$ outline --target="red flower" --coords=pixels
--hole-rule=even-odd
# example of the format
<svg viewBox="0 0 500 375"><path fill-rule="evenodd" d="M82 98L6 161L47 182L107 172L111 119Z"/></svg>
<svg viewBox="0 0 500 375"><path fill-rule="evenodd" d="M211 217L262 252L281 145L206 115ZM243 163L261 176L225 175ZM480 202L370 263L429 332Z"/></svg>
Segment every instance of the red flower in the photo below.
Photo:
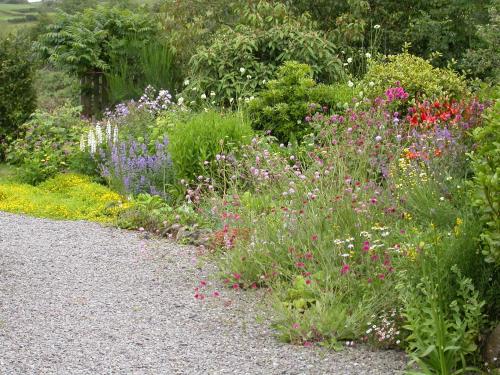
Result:
<svg viewBox="0 0 500 375"><path fill-rule="evenodd" d="M298 262L294 265L296 265L296 267L300 268L304 268L305 266L306 265L302 262Z"/></svg>
<svg viewBox="0 0 500 375"><path fill-rule="evenodd" d="M340 273L342 274L340 275L344 275L348 273L350 269L350 266L348 264L344 264L341 269Z"/></svg>
<svg viewBox="0 0 500 375"><path fill-rule="evenodd" d="M237 273L233 273L233 275L236 280L240 280L241 279L241 275Z"/></svg>
<svg viewBox="0 0 500 375"><path fill-rule="evenodd" d="M234 283L232 286L232 288L236 290L237 289L239 289L239 284L238 283Z"/></svg>

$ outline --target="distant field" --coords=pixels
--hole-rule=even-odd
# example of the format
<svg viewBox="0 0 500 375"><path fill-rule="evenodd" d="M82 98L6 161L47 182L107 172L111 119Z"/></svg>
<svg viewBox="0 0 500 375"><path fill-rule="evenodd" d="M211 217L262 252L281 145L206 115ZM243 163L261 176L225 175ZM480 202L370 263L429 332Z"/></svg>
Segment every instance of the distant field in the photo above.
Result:
<svg viewBox="0 0 500 375"><path fill-rule="evenodd" d="M39 3L23 4L8 4L0 3L0 21L12 23L20 23L28 21L32 21L38 17Z"/></svg>
<svg viewBox="0 0 500 375"><path fill-rule="evenodd" d="M21 4L10 4L0 3L0 34L4 34L15 31L17 29L25 28L32 25L35 22L39 15L39 10L41 3Z"/></svg>

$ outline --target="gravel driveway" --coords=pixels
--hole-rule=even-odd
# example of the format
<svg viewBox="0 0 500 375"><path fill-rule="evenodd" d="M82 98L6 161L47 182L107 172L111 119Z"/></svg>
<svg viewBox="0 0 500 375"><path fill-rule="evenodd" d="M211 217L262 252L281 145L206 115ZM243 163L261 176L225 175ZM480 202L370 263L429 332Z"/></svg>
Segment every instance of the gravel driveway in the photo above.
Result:
<svg viewBox="0 0 500 375"><path fill-rule="evenodd" d="M350 348L338 353L282 344L274 338L267 322L262 322L259 304L262 292L240 292L224 289L217 281L206 278L214 268L208 264L201 269L196 265L195 249L160 240L145 240L140 233L104 227L94 223L45 220L0 212L0 374L63 374L356 374L397 374L404 366L404 358L397 352L373 352L358 348ZM208 280L208 285L202 289L208 295L203 302L194 298L194 289L201 280ZM216 290L220 292L220 297L210 296Z"/></svg>

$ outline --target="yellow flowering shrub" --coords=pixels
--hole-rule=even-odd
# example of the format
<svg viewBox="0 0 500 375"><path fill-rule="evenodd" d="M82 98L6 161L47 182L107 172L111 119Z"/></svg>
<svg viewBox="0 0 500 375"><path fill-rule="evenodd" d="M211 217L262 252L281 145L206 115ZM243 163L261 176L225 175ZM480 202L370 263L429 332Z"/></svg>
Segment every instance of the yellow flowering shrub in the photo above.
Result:
<svg viewBox="0 0 500 375"><path fill-rule="evenodd" d="M92 182L90 178L74 174L61 174L36 186L11 182L0 183L0 211L26 214L44 218L75 220L87 220L101 222L113 222L119 213L129 206L122 196L99 184Z"/></svg>

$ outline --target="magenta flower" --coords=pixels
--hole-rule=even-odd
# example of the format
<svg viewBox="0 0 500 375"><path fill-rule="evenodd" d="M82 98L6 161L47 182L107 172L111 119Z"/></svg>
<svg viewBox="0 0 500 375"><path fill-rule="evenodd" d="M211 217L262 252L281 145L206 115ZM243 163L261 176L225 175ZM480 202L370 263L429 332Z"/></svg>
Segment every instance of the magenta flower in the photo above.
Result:
<svg viewBox="0 0 500 375"><path fill-rule="evenodd" d="M348 273L350 269L350 266L348 264L344 264L341 269L340 273L342 274L340 275L344 275Z"/></svg>

